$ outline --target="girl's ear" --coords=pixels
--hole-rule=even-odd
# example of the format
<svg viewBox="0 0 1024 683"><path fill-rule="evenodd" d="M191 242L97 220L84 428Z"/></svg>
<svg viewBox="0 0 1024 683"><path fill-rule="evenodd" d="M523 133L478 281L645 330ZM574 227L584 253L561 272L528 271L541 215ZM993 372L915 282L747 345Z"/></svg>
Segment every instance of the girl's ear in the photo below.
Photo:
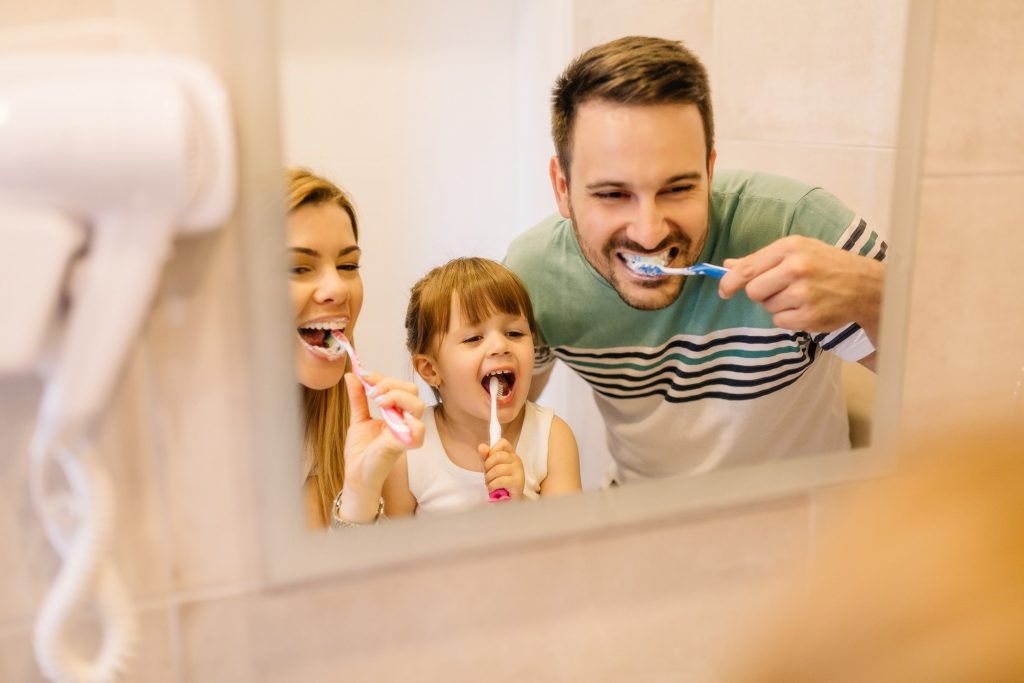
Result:
<svg viewBox="0 0 1024 683"><path fill-rule="evenodd" d="M439 370L435 361L431 356L424 354L415 354L413 357L413 366L415 370L426 383L432 387L436 388L440 386L442 379Z"/></svg>

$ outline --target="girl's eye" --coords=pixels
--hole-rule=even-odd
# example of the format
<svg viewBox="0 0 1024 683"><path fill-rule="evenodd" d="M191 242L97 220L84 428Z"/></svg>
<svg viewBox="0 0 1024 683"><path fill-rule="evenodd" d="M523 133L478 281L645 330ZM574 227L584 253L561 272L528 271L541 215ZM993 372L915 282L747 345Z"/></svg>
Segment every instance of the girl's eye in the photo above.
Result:
<svg viewBox="0 0 1024 683"><path fill-rule="evenodd" d="M516 338L520 338L526 336L524 332L517 330L512 330L507 333L510 337Z"/></svg>
<svg viewBox="0 0 1024 683"><path fill-rule="evenodd" d="M481 340L483 338L479 335L473 335L463 340L464 343L474 343Z"/></svg>

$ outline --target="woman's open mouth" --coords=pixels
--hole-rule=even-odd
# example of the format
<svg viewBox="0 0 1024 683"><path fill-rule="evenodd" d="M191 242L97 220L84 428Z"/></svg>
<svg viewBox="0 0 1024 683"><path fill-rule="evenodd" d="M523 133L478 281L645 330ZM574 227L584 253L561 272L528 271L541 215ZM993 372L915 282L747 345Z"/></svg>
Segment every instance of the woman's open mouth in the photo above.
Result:
<svg viewBox="0 0 1024 683"><path fill-rule="evenodd" d="M343 335L347 320L335 320L312 323L298 327L297 332L304 347L316 356L325 360L334 361L342 358L345 354L345 350L338 339Z"/></svg>

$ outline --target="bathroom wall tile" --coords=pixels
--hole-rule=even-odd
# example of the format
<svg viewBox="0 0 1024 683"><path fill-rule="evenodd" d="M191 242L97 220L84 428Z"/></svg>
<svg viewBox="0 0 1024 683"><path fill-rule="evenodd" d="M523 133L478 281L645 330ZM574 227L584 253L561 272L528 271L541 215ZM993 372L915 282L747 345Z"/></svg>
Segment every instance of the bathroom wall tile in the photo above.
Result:
<svg viewBox="0 0 1024 683"><path fill-rule="evenodd" d="M1024 318L1020 294L1024 286L1024 233L1020 229L1020 218L1024 213L1024 175L1005 177L930 179L923 181L908 335L904 393L905 413L911 425L938 424L972 408L979 401L993 401L1024 415Z"/></svg>
<svg viewBox="0 0 1024 683"><path fill-rule="evenodd" d="M0 26L30 26L53 21L68 21L110 16L114 0L40 0L32 3L12 2L3 2L3 11L0 15Z"/></svg>
<svg viewBox="0 0 1024 683"><path fill-rule="evenodd" d="M166 505L169 540L173 561L170 580L175 589L182 590L236 584L257 576L254 541L248 534L252 527L248 522L256 505L248 447L246 399L249 382L246 372L246 338L255 332L246 328L239 280L236 235L230 227L218 234L180 243L174 259L169 264L147 337L153 371L152 381L155 406L154 429L161 451L156 455L160 494Z"/></svg>
<svg viewBox="0 0 1024 683"><path fill-rule="evenodd" d="M709 69L713 68L713 42L714 0L605 0L601 2L574 2L574 52L579 53L591 47L619 37L633 35L647 35L682 41L686 46L697 54Z"/></svg>
<svg viewBox="0 0 1024 683"><path fill-rule="evenodd" d="M235 677L269 681L314 680L321 678L393 680L414 675L423 680L477 680L483 671L494 680L524 680L543 672L547 680L621 680L632 671L649 680L681 670L692 672L692 680L707 680L750 614L776 593L784 576L804 562L808 516L804 499L696 519L656 525L632 533L573 539L504 553L431 562L424 565L295 586L255 595L187 604L182 609L182 647L186 680L200 681Z"/></svg>
<svg viewBox="0 0 1024 683"><path fill-rule="evenodd" d="M938 4L934 53L929 97L926 148L924 163L926 174L1002 173L1024 171L1024 79L1024 43L1020 38L1024 33L1024 5L1016 0L981 0L969 3L946 0Z"/></svg>
<svg viewBox="0 0 1024 683"><path fill-rule="evenodd" d="M4 426L0 434L0 483L0 624L23 622L31 617L51 578L57 570L58 561L36 519L28 488L28 454L42 387L34 378L24 377L16 379L7 378L0 382L0 413L3 417Z"/></svg>
<svg viewBox="0 0 1024 683"><path fill-rule="evenodd" d="M167 555L159 505L155 492L151 442L147 436L147 408L143 370L137 353L130 356L112 397L107 403L95 450L96 456L113 488L114 529L110 552L131 595L136 599L148 599L167 591ZM0 505L10 513L0 515L4 552L0 561L0 606L0 621L26 619L32 614L58 574L60 563L56 552L51 546L35 513L29 493L29 446L40 396L40 385L32 380L7 384L0 400L5 404L0 410L11 419L11 430L5 430L3 448L14 456L5 458L0 466ZM55 465L50 467L52 492L66 491L63 474Z"/></svg>
<svg viewBox="0 0 1024 683"><path fill-rule="evenodd" d="M116 680L125 683L175 683L179 680L169 612L165 607L142 610L138 617L138 638L136 646L127 661L124 675ZM9 632L0 635L0 680L12 683L43 683L47 680L41 674L33 652L31 627L27 625L24 630ZM75 652L88 654L97 644L96 633L92 624L83 623L71 629L71 642Z"/></svg>
<svg viewBox="0 0 1024 683"><path fill-rule="evenodd" d="M871 226L889 236L895 157L895 150L889 149L846 147L746 141L724 138L717 142L718 155L716 169L748 169L776 173L820 186L836 196L865 218Z"/></svg>
<svg viewBox="0 0 1024 683"><path fill-rule="evenodd" d="M746 139L892 147L896 141L907 1L880 0L809 3L798 0L765 3L758 0L722 0L718 3L715 81L713 87L719 136Z"/></svg>

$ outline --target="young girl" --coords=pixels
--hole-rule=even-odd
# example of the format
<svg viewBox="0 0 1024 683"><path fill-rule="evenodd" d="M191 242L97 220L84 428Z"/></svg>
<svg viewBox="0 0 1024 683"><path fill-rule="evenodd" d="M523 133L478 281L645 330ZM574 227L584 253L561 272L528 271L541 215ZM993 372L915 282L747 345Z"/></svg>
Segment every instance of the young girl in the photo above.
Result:
<svg viewBox="0 0 1024 683"><path fill-rule="evenodd" d="M505 488L514 500L581 491L577 445L568 425L549 410L527 401L533 368L535 324L528 294L518 277L499 263L481 258L461 258L434 269L414 285L406 317L407 343L415 370L433 390L439 404L425 411L423 448L400 456L385 484L384 496L390 516L422 511L453 510L488 502L490 492ZM490 399L489 380L496 376L500 384L497 414L502 436L492 447L489 442Z"/></svg>

